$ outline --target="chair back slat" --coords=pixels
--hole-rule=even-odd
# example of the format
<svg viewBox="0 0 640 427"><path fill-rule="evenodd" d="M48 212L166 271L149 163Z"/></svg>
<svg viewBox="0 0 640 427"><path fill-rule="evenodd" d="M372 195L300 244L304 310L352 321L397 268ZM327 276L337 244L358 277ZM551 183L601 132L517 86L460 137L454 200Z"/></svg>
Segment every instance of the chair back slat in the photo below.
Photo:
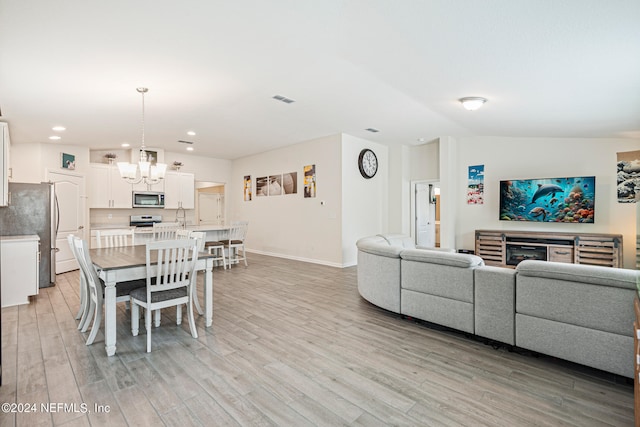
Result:
<svg viewBox="0 0 640 427"><path fill-rule="evenodd" d="M229 240L232 241L232 240L243 241L245 240L248 227L248 221L236 221L232 222L230 231L229 232Z"/></svg>
<svg viewBox="0 0 640 427"><path fill-rule="evenodd" d="M135 245L135 232L133 228L129 229L116 229L96 230L96 239L97 247L102 248L129 246Z"/></svg>
<svg viewBox="0 0 640 427"><path fill-rule="evenodd" d="M180 229L176 230L176 238L179 239L186 239L190 238L192 231L184 229Z"/></svg>
<svg viewBox="0 0 640 427"><path fill-rule="evenodd" d="M206 238L206 234L207 233L203 232L192 231L190 235L190 238L195 239L197 242L197 251L202 253L205 249Z"/></svg>
<svg viewBox="0 0 640 427"><path fill-rule="evenodd" d="M98 307L102 307L102 297L103 299L102 289L98 290L99 287L101 287L101 283L94 266L89 253L89 246L86 241L75 237L74 243L78 257L78 262L90 289L90 298L95 301Z"/></svg>
<svg viewBox="0 0 640 427"><path fill-rule="evenodd" d="M194 273L195 264L197 259L197 245L195 239L176 239L172 240L155 241L147 243L146 250L147 286L148 300L150 301L151 293L161 291L170 290L189 285ZM153 258L157 259L157 268L153 262Z"/></svg>
<svg viewBox="0 0 640 427"><path fill-rule="evenodd" d="M176 239L176 235L178 230L182 228L179 222L172 223L154 223L153 226L154 240L171 240Z"/></svg>

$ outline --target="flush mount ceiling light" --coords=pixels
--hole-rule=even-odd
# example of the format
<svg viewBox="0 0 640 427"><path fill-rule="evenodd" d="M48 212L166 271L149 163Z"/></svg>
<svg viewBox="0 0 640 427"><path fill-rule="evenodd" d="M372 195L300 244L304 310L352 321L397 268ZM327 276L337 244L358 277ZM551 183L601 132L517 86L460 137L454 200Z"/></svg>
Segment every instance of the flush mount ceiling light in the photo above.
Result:
<svg viewBox="0 0 640 427"><path fill-rule="evenodd" d="M290 104L296 101L294 100L280 95L276 95L272 97L272 98L285 103Z"/></svg>
<svg viewBox="0 0 640 427"><path fill-rule="evenodd" d="M145 143L145 111L144 94L148 92L148 88L141 87L136 89L142 96L142 141L140 151L140 159L138 164L132 164L125 162L119 162L118 165L121 177L132 184L136 184L142 182L148 185L157 183L164 178L167 165L160 163L151 164L154 159L150 159L146 150ZM140 171L140 175L138 178L138 167Z"/></svg>
<svg viewBox="0 0 640 427"><path fill-rule="evenodd" d="M480 108L487 102L487 98L477 97L465 97L458 100L460 101L466 110L472 111L476 110Z"/></svg>

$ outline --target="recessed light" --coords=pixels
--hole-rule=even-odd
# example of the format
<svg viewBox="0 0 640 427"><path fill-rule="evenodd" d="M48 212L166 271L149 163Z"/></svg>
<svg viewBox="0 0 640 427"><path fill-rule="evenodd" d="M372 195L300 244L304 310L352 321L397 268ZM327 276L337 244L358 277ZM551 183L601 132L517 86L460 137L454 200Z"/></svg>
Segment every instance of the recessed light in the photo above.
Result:
<svg viewBox="0 0 640 427"><path fill-rule="evenodd" d="M187 149L185 150L189 151L193 151L194 149L193 147L189 146L185 148Z"/></svg>
<svg viewBox="0 0 640 427"><path fill-rule="evenodd" d="M121 146L124 147L128 147L131 145L128 143L122 143Z"/></svg>
<svg viewBox="0 0 640 427"><path fill-rule="evenodd" d="M58 132L64 131L67 129L63 126L55 126L51 129Z"/></svg>
<svg viewBox="0 0 640 427"><path fill-rule="evenodd" d="M50 136L49 139L52 140L60 140L61 138L60 136L54 135L52 136Z"/></svg>
<svg viewBox="0 0 640 427"><path fill-rule="evenodd" d="M197 134L193 131L189 131L188 130L187 135L191 136L195 136Z"/></svg>
<svg viewBox="0 0 640 427"><path fill-rule="evenodd" d="M380 132L379 131L379 130L375 128L368 128L364 130L374 133Z"/></svg>

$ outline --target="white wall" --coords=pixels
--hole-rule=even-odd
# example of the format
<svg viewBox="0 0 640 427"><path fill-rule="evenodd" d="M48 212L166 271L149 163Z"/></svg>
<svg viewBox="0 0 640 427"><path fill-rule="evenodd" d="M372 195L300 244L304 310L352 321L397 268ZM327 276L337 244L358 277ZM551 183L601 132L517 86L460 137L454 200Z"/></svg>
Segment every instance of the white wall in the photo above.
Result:
<svg viewBox="0 0 640 427"><path fill-rule="evenodd" d="M348 135L342 135L342 265L347 266L357 264L357 250L355 243L359 238L370 235L389 231L389 177L390 173L389 162L389 150L387 146L375 143ZM358 160L361 150L366 148L373 150L378 160L379 167L375 176L370 179L363 178L359 171ZM401 187L400 176L396 181L400 181L399 187Z"/></svg>
<svg viewBox="0 0 640 427"><path fill-rule="evenodd" d="M623 234L624 244L624 264L627 269L635 266L636 205L618 203L616 194L617 152L640 150L640 140L618 139L596 139L473 137L458 139L456 162L457 177L456 196L457 209L456 248L474 249L474 231L480 229L608 233ZM596 216L594 224L518 223L499 221L499 180L596 175ZM485 192L483 205L466 205L466 190L468 166L485 164Z"/></svg>
<svg viewBox="0 0 640 427"><path fill-rule="evenodd" d="M11 182L21 182L38 183L46 180L46 170L63 170L61 157L63 152L75 155L76 161L76 167L75 172L82 174L87 174L88 168L89 150L85 147L74 146L70 145L37 143L27 144L16 144L12 142L10 149L10 166L12 169L12 177Z"/></svg>
<svg viewBox="0 0 640 427"><path fill-rule="evenodd" d="M228 200L231 210L227 220L249 220L249 228L246 240L247 250L260 253L336 266L342 266L341 233L341 223L342 201L341 150L342 138L340 134L299 143L294 145L239 159L233 162ZM255 178L297 171L297 194L276 196L256 196ZM303 198L303 167L312 164L316 165L317 193L316 198ZM243 181L245 174L252 177L253 201L243 201Z"/></svg>

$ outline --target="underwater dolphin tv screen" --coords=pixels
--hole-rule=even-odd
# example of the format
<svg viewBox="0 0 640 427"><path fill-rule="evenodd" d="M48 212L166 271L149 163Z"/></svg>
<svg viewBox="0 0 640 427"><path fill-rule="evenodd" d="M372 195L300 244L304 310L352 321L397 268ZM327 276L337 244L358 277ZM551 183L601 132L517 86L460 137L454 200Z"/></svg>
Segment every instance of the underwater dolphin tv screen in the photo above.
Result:
<svg viewBox="0 0 640 427"><path fill-rule="evenodd" d="M569 177L542 179L505 180L500 182L500 220L511 221L553 222L566 223L594 223L595 199L595 176L587 176L583 177Z"/></svg>

